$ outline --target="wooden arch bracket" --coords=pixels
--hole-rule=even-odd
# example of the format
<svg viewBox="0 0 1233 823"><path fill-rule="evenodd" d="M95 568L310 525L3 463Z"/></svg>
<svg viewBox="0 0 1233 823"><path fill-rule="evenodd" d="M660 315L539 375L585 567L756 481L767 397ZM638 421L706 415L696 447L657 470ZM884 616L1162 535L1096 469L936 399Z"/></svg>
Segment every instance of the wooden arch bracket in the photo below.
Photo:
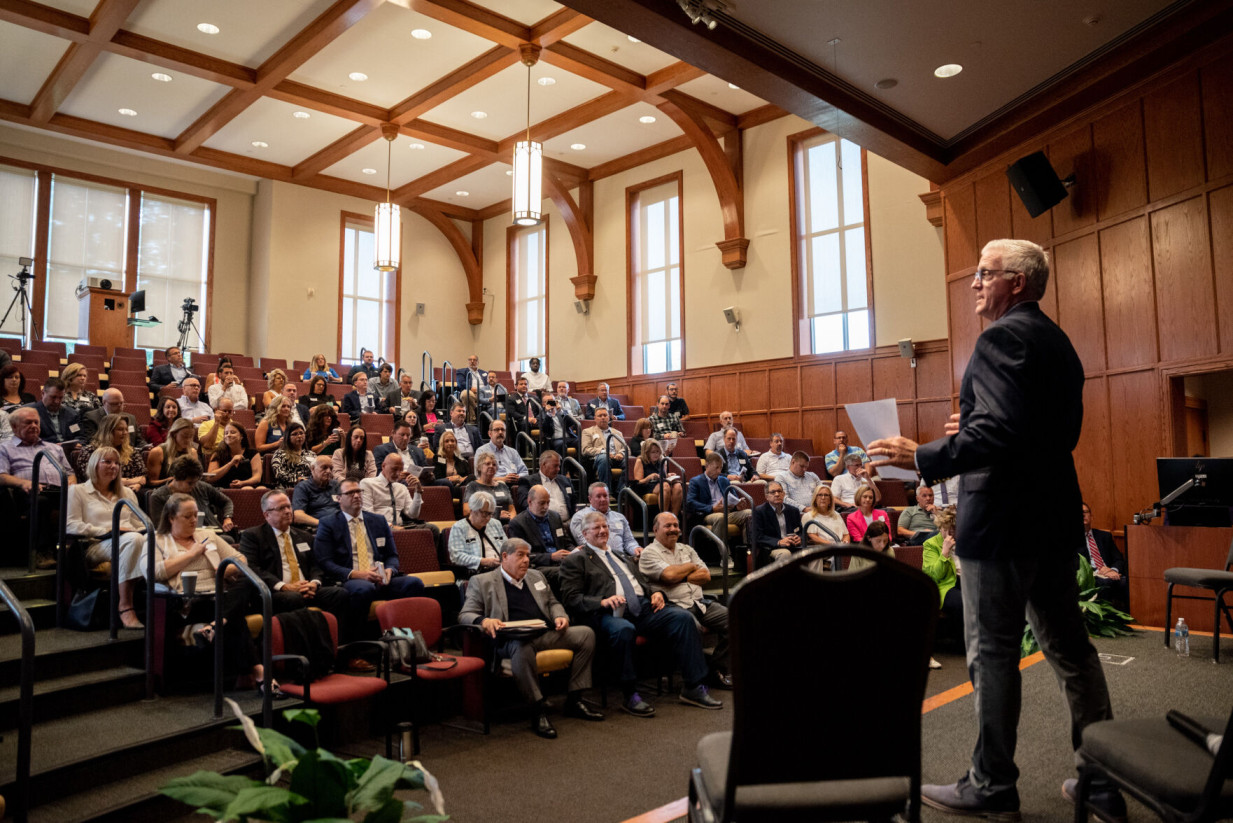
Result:
<svg viewBox="0 0 1233 823"><path fill-rule="evenodd" d="M575 285L575 299L587 301L594 299L596 277L594 270L593 202L592 197L593 185L589 180L579 184L579 198L576 202L565 185L554 174L544 174L544 180L546 192L560 213L570 233L577 262L577 275L570 280Z"/></svg>
<svg viewBox="0 0 1233 823"><path fill-rule="evenodd" d="M731 270L745 268L749 241L745 236L744 227L741 132L735 129L726 132L722 145L711 128L703 112L690 105L689 98L675 91L668 91L663 94L664 101L657 107L670 117L689 139L700 155L710 175L720 202L725 238L716 244L721 251L723 265Z"/></svg>
<svg viewBox="0 0 1233 823"><path fill-rule="evenodd" d="M467 238L455 222L440 211L420 203L410 206L410 210L422 217L439 230L447 239L460 259L468 285L469 299L466 306L469 325L477 325L482 324L486 305L483 299L483 279L482 262L479 250L482 246L482 222L476 221L472 223L473 238Z"/></svg>

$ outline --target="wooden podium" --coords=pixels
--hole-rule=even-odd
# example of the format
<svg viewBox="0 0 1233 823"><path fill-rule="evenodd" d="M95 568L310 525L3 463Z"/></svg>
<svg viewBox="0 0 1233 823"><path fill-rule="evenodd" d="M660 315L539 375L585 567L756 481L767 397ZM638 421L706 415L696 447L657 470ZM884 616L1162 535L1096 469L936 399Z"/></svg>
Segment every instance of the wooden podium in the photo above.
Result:
<svg viewBox="0 0 1233 823"><path fill-rule="evenodd" d="M1125 526L1129 580L1130 612L1139 625L1165 627L1166 593L1165 570L1176 567L1223 569L1233 537L1233 528L1216 528L1142 525ZM1173 618L1184 617L1192 630L1213 631L1213 607L1211 603L1174 599ZM1175 595L1211 595L1210 591L1179 586L1174 589Z"/></svg>
<svg viewBox="0 0 1233 823"><path fill-rule="evenodd" d="M79 324L78 337L88 340L91 345L106 346L108 360L113 355L115 347L132 347L133 331L127 322L129 313L127 294L117 290L94 288L88 288L78 293L79 307Z"/></svg>

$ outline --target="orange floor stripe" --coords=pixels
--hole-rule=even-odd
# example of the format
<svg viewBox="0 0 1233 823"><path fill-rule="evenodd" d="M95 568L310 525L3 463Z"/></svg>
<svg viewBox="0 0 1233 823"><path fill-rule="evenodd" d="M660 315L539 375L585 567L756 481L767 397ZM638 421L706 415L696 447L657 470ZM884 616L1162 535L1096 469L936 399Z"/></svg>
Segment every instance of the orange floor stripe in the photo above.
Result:
<svg viewBox="0 0 1233 823"><path fill-rule="evenodd" d="M687 817L688 812L688 800L685 796L675 801L627 820L622 823L665 823Z"/></svg>

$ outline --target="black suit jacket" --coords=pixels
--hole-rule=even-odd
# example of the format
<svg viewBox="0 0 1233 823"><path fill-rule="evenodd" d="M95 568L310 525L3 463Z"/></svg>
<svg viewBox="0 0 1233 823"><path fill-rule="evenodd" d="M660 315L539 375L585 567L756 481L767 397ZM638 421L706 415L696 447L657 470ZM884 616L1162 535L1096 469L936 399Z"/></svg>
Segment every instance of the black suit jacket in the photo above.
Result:
<svg viewBox="0 0 1233 823"><path fill-rule="evenodd" d="M755 537L755 543L759 549L769 550L779 548L778 543L780 539L778 522L773 506L767 502L754 508L752 520ZM785 503L784 507L785 523L789 533L802 537L802 545L805 545L801 531L802 519L800 510L793 505Z"/></svg>
<svg viewBox="0 0 1233 823"><path fill-rule="evenodd" d="M475 451L487 442L482 436L477 425L465 425L464 427L470 439L473 455ZM448 429L452 430L452 424L448 423L438 426L437 430L431 434L430 439L434 451L439 450L439 440L442 433Z"/></svg>
<svg viewBox="0 0 1233 823"><path fill-rule="evenodd" d="M527 419L531 411L528 400L528 398L524 398L515 393L510 393L505 402L506 422L524 428L527 424Z"/></svg>
<svg viewBox="0 0 1233 823"><path fill-rule="evenodd" d="M81 432L80 438L83 443L92 440L107 412L101 407L92 410L80 418ZM124 412L130 431L130 443L135 449L144 444L144 439L138 426L136 419L132 414Z"/></svg>
<svg viewBox="0 0 1233 823"><path fill-rule="evenodd" d="M341 512L325 517L319 523L313 548L314 554L326 577L341 584L345 582L353 570L351 537L346 516ZM373 561L380 560L397 575L399 569L399 558L394 544L393 533L384 517L368 512L362 512L361 517L365 526Z"/></svg>
<svg viewBox="0 0 1233 823"><path fill-rule="evenodd" d="M514 501L516 510L521 511L525 509L531 488L537 485L544 485L548 482L556 482L563 494L566 502L567 509L571 512L575 511L576 505L572 484L563 473L559 473L554 481L546 481L538 471L520 478L513 490Z"/></svg>
<svg viewBox="0 0 1233 823"><path fill-rule="evenodd" d="M1126 574L1126 567L1125 558L1115 544L1112 534L1107 531L1093 528L1092 533L1103 561L1105 565L1114 569L1124 578ZM1085 556L1091 561L1090 552L1085 535L1079 552Z"/></svg>
<svg viewBox="0 0 1233 823"><path fill-rule="evenodd" d="M343 397L340 411L349 415L353 425L359 424L359 416L362 412L360 396L357 391L353 390ZM387 408L384 399L378 395L368 392L374 399L374 407L372 413L386 412Z"/></svg>
<svg viewBox="0 0 1233 823"><path fill-rule="evenodd" d="M168 363L163 363L153 367L149 381L150 391L157 396L160 390L167 385L178 384L172 374L172 366ZM192 374L191 370L188 370L190 376L197 376Z"/></svg>
<svg viewBox="0 0 1233 823"><path fill-rule="evenodd" d="M552 565L552 561L549 555L553 552L562 549L571 549L576 545L568 525L563 523L555 512L547 511L547 518L555 538L554 545L546 545L536 524L528 511L523 511L511 520L508 530L510 537L523 539L531 545L531 564L536 567Z"/></svg>
<svg viewBox="0 0 1233 823"><path fill-rule="evenodd" d="M283 554L273 529L266 523L243 530L240 535L239 550L246 558L250 567L255 571L272 591L283 581ZM290 533L292 544L295 549L302 576L309 580L320 579L320 570L315 565L313 555L313 537L308 533L292 526ZM308 552L299 550L300 545L308 545Z"/></svg>
<svg viewBox="0 0 1233 823"><path fill-rule="evenodd" d="M929 484L960 474L956 539L958 556L990 559L1029 556L1043 552L1070 552L1083 542L1080 490L1072 455L1080 434L1082 419L1083 366L1066 334L1041 311L1036 301L1015 305L979 335L960 387L960 432L920 446L915 454L918 468ZM1008 525L1021 521L1022 490L1043 467L1048 467L1053 501L1036 514L1032 528L1014 528Z"/></svg>
<svg viewBox="0 0 1233 823"><path fill-rule="evenodd" d="M592 619L611 611L601 605L601 601L618 593L616 582L604 563L590 546L584 545L581 549L570 554L561 565L559 575L563 602L569 612L581 618ZM648 599L652 591L649 582L639 569L637 561L622 553L609 552L609 558L616 562L624 564L625 571L637 580Z"/></svg>
<svg viewBox="0 0 1233 823"><path fill-rule="evenodd" d="M397 451L396 447L392 441L380 445L373 449L373 454L374 460L379 470L386 457L390 454ZM409 444L407 450L415 466L422 468L428 467L429 463L422 450L417 446L413 444ZM411 467L404 465L404 471L411 471Z"/></svg>
<svg viewBox="0 0 1233 823"><path fill-rule="evenodd" d="M80 422L76 411L68 406L62 405L58 416L60 427L59 435L53 427L51 416L43 402L39 401L32 406L39 413L40 425L40 438L48 442L65 443L76 441L87 442L83 437L84 429ZM71 426L78 426L77 432L72 430Z"/></svg>

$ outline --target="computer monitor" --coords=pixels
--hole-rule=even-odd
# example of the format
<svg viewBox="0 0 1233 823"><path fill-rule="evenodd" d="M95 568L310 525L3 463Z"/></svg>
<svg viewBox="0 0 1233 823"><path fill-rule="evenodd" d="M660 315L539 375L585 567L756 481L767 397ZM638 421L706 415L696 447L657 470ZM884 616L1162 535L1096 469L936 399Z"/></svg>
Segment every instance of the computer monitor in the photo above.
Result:
<svg viewBox="0 0 1233 823"><path fill-rule="evenodd" d="M1168 504L1166 521L1167 525L1227 527L1233 524L1233 458L1192 457L1188 458L1157 458L1157 476L1161 500L1199 474L1205 477L1202 485L1193 486Z"/></svg>
<svg viewBox="0 0 1233 823"><path fill-rule="evenodd" d="M145 289L135 291L129 295L130 314L138 314L145 311Z"/></svg>

